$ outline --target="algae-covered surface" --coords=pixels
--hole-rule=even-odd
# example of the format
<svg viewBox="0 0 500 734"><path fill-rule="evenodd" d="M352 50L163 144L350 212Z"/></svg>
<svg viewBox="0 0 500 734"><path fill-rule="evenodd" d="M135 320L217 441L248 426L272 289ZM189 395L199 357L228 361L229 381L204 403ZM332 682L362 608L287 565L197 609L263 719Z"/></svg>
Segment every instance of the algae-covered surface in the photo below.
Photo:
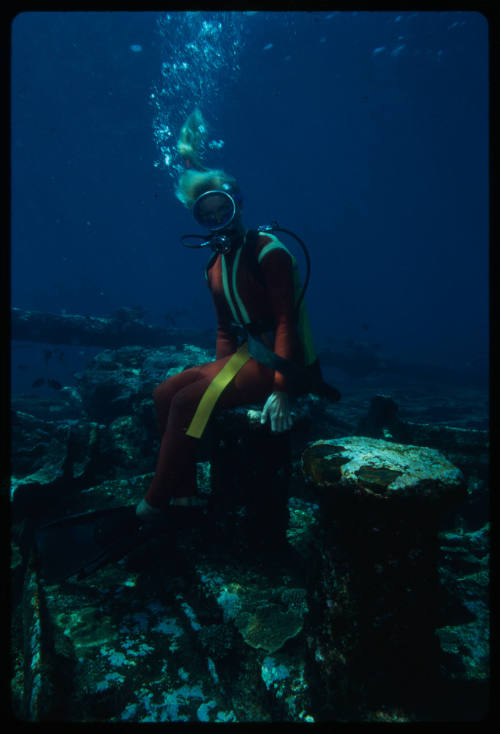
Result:
<svg viewBox="0 0 500 734"><path fill-rule="evenodd" d="M452 417L461 397L450 388L437 395L429 386L392 392L401 404L399 418L387 426L362 419L369 407L375 385L344 391L343 400L335 407L313 396L302 396L291 405L296 424L291 436L290 466L266 480L266 466L251 475L260 481L248 484L248 475L273 444L259 422L259 405L230 411L218 418L216 442L204 446L197 470L202 524L177 523L170 533L150 539L123 559L82 578L48 585L31 552L30 528L63 515L138 503L150 483L158 444L150 388L169 372L210 357L205 350L125 348L107 351L87 367L78 397L50 405L19 399L14 407L12 577L12 699L15 716L28 721L81 722L245 722L418 721L457 715L459 720L473 719L485 710L489 676L489 613L488 436L479 419L482 409L469 394L470 419L445 424L446 408ZM384 669L387 655L365 657L370 645L390 643L394 662L420 636L427 649L420 680L431 674L436 694L429 697L418 687L396 701L394 693L413 665L410 657L402 668ZM364 499L349 515L352 525L333 531L341 516L333 499L338 491ZM411 608L433 610L426 622L429 635L412 628ZM413 509L404 514L405 526L391 526L405 502L417 497L424 503L413 518ZM253 534L247 535L249 518L244 492L252 490L253 499ZM427 599L429 573L439 578L438 592ZM271 492L287 504L278 520ZM377 435L361 435L361 425ZM393 499L404 503L391 511Z"/></svg>

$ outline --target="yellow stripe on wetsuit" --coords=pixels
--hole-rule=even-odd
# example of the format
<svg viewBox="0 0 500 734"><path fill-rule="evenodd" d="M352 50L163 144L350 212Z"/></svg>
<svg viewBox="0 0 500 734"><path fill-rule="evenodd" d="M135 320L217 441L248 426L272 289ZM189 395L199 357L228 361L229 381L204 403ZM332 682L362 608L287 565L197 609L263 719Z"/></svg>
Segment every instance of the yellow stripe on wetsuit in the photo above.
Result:
<svg viewBox="0 0 500 734"><path fill-rule="evenodd" d="M223 368L212 380L203 395L199 403L193 418L185 434L194 438L201 438L205 429L207 423L218 399L223 391L244 365L251 358L248 352L248 344L246 341L232 356Z"/></svg>

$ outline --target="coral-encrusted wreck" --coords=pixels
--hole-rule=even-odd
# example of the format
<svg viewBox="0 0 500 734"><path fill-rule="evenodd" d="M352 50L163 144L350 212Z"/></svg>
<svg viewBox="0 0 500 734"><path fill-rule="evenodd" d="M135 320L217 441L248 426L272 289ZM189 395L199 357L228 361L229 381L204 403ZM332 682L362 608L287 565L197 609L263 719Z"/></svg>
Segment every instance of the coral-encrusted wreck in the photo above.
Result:
<svg viewBox="0 0 500 734"><path fill-rule="evenodd" d="M215 415L205 440L200 445L198 469L200 520L196 526L180 521L169 537L155 537L119 561L86 578L48 586L40 575L31 542L33 526L63 514L139 502L151 479L158 443L152 406L152 388L169 374L214 357L203 346L124 347L99 353L78 378L78 388L64 388L49 417L40 414L27 400L13 404L12 553L13 708L18 717L33 721L221 722L471 720L486 713L488 670L488 432L399 420L395 402L390 411L367 411L367 405L347 400L334 408L309 395L294 402L295 428L288 436L273 436L258 422L261 406L246 406Z"/></svg>

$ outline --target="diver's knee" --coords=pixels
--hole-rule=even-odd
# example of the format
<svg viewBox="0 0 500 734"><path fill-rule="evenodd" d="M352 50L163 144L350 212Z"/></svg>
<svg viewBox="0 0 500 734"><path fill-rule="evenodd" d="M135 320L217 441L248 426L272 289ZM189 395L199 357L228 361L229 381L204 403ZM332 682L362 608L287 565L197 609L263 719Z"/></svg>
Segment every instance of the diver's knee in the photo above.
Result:
<svg viewBox="0 0 500 734"><path fill-rule="evenodd" d="M153 392L153 398L154 404L157 410L160 409L165 410L168 406L170 402L171 398L171 391L165 385L165 383L162 383L155 388Z"/></svg>

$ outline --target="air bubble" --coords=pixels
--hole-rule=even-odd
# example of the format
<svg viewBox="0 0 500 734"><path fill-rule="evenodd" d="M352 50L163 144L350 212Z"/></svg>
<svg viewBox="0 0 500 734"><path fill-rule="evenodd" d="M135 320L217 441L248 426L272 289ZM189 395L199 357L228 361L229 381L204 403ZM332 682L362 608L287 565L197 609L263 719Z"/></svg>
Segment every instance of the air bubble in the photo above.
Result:
<svg viewBox="0 0 500 734"><path fill-rule="evenodd" d="M211 13L208 19L205 13L189 12L184 14L164 14L159 16L157 25L161 39L160 83L153 87L150 97L154 112L153 127L154 142L159 150L161 142L173 139L182 126L187 116L195 105L204 111L213 106L230 82L234 81L239 75L239 56L244 45L241 38L242 28L235 19L238 14L221 12ZM164 163L173 176L180 156L174 145L166 157L160 150L158 159L162 168ZM219 141L214 141L214 149L219 145ZM185 165L183 160L180 168L184 170Z"/></svg>

